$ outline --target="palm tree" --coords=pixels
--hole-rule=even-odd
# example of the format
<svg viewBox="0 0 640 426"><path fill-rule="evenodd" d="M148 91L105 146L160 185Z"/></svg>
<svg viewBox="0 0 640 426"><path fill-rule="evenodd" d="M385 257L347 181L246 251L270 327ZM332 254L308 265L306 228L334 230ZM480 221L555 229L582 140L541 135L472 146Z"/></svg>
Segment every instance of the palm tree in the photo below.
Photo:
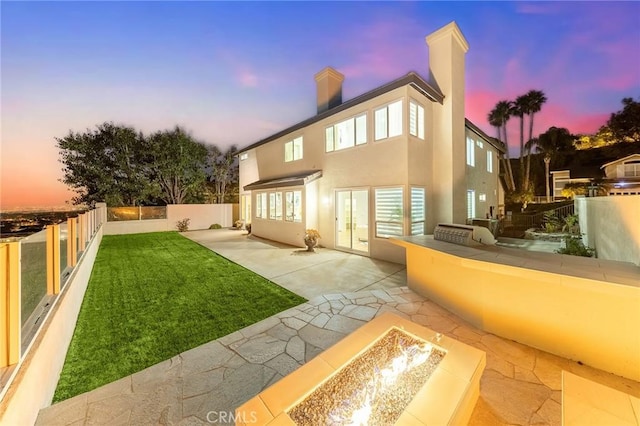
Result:
<svg viewBox="0 0 640 426"><path fill-rule="evenodd" d="M526 94L524 95L525 101L525 106L524 113L529 116L529 136L528 141L531 141L533 137L533 133L534 117L536 113L540 111L542 106L547 100L546 96L543 91L535 90L531 90ZM527 160L524 184L524 188L528 188L530 177L530 160L532 144L530 142L526 154Z"/></svg>
<svg viewBox="0 0 640 426"><path fill-rule="evenodd" d="M532 146L535 145L537 152L544 154L546 193L546 202L551 203L549 179L550 171L549 171L551 161L560 149L572 144L573 137L566 128L551 127L544 133L539 136L539 138L533 140Z"/></svg>
<svg viewBox="0 0 640 426"><path fill-rule="evenodd" d="M498 102L492 111L488 115L488 120L490 124L496 128L497 132L498 138L506 147L505 158L505 169L507 176L506 182L508 191L515 191L515 185L509 154L507 135L507 130L506 126L508 121L511 116L512 108L512 102L504 100ZM501 139L503 135L505 139Z"/></svg>
<svg viewBox="0 0 640 426"><path fill-rule="evenodd" d="M511 115L519 117L520 139L520 152L519 156L520 174L520 184L523 192L526 190L525 179L524 152L525 152L524 135L524 115L528 113L528 99L527 95L519 95L512 104Z"/></svg>

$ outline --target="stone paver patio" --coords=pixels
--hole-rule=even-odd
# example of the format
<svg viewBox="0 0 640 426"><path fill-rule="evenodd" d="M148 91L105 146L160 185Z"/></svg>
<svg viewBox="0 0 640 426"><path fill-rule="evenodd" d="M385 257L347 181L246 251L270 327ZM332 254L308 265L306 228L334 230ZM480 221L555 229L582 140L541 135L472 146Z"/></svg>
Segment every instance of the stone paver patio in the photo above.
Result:
<svg viewBox="0 0 640 426"><path fill-rule="evenodd" d="M392 282L402 281L400 274L380 288L352 291L334 292L314 297L307 302L231 334L188 351L135 374L42 410L36 425L72 425L95 424L124 425L157 424L191 425L228 424L228 413L376 316L389 311L482 350L487 353L487 365L481 381L480 396L471 420L472 425L498 425L561 424L561 371L566 370L635 396L640 396L640 384L479 330L438 305L403 286L393 286ZM258 255L277 261L276 251L281 250L279 264L284 264L282 256L291 256L292 247L275 247L272 253ZM340 255L328 250L327 256L336 258L324 262L327 274L341 260ZM225 257L243 248L227 247ZM399 273L392 268L383 272L388 277ZM270 264L259 266L266 270L275 267ZM255 244L243 240L240 245ZM316 268L320 265L310 265L306 268Z"/></svg>
<svg viewBox="0 0 640 426"><path fill-rule="evenodd" d="M567 370L634 395L640 395L637 383L478 330L436 304L412 292L406 286L387 290L374 290L321 296L234 333L191 350L135 374L42 410L37 421L39 425L107 424L111 425L170 424L185 425L228 424L220 421L220 413L231 412L238 406L335 343L366 322L385 311L390 311L487 352L487 366L481 381L481 393L470 423L475 425L494 424L542 424L561 425L561 370Z"/></svg>

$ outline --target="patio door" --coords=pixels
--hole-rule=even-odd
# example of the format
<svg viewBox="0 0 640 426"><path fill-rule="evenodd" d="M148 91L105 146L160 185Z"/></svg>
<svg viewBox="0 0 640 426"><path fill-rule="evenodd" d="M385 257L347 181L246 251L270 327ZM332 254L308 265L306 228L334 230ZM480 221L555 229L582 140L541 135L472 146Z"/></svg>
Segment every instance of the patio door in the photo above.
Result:
<svg viewBox="0 0 640 426"><path fill-rule="evenodd" d="M368 253L369 229L368 225L369 215L368 190L338 190L336 194L336 248L363 253Z"/></svg>

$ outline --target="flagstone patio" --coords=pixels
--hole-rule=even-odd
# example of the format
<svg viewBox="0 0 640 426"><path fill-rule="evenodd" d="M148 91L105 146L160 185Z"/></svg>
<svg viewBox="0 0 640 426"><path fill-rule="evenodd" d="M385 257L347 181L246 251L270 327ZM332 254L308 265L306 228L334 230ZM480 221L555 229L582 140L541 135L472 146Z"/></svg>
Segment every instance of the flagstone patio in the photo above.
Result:
<svg viewBox="0 0 640 426"><path fill-rule="evenodd" d="M402 266L329 250L308 257L296 256L294 248L224 233L214 234L191 234L191 238L242 264L246 258L251 266L285 287L306 277L320 277L327 281L327 285L308 285L307 293L326 291L307 302L226 336L193 349L125 378L41 410L36 425L82 425L86 424L137 425L143 424L184 425L231 424L230 417L236 408L376 316L389 311L482 350L487 353L487 365L481 380L480 397L471 418L471 425L561 425L561 371L565 370L640 398L640 384L479 330L437 304L414 293L404 285L406 277ZM345 291L332 291L337 270L354 278L344 283ZM357 274L365 264L374 271L367 275Z"/></svg>

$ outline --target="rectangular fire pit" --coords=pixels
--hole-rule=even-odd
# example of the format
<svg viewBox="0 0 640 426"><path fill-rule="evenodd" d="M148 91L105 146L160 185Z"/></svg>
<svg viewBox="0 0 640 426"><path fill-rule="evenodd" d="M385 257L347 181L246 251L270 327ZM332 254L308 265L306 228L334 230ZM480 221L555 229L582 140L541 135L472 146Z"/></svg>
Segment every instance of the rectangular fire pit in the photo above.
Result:
<svg viewBox="0 0 640 426"><path fill-rule="evenodd" d="M479 392L479 381L486 363L484 352L444 336L437 336L434 331L389 313L385 313L360 328L309 362L259 394L236 410L237 424L253 423L274 425L361 424L373 425L406 424L463 424L467 422L475 405Z"/></svg>

